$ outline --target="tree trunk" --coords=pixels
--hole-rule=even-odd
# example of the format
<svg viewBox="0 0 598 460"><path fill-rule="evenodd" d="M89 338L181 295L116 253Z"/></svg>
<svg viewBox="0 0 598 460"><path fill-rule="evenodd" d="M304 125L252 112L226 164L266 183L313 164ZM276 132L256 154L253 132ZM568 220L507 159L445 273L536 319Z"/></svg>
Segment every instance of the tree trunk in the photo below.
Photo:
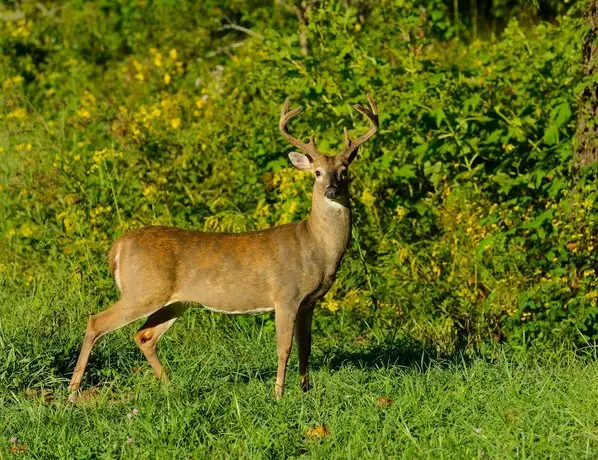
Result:
<svg viewBox="0 0 598 460"><path fill-rule="evenodd" d="M588 81L587 85L582 93L579 101L576 131L575 154L574 160L577 167L583 167L598 161L598 84L589 80L598 72L598 0L588 0L585 18L587 30L583 40L582 50L583 60L583 71Z"/></svg>
<svg viewBox="0 0 598 460"><path fill-rule="evenodd" d="M295 7L295 11L299 24L299 38L301 53L305 56L307 56L309 51L308 48L308 14L312 6L312 5L303 0L300 5Z"/></svg>

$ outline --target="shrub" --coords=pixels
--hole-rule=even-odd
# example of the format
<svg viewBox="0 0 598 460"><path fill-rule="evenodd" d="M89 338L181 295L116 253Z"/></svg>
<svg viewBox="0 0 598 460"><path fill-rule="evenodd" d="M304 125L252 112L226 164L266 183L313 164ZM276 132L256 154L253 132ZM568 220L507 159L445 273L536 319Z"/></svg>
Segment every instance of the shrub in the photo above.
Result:
<svg viewBox="0 0 598 460"><path fill-rule="evenodd" d="M294 12L279 4L249 9L233 1L224 9L190 2L181 6L120 2L109 8L101 2L68 2L51 16L32 7L0 32L2 92L0 214L0 265L6 282L17 280L24 288L49 264L67 264L80 273L88 293L114 296L104 260L112 240L129 229L148 224L166 224L211 231L245 231L297 220L308 213L311 179L288 168L285 144L276 127L281 103L288 96L307 109L292 129L302 136L316 131L320 148L334 152L340 148L344 125L355 133L367 126L350 108L370 90L379 104L381 129L352 166L355 225L352 244L333 290L323 302L322 327L359 334L374 326L385 334L407 333L445 349L492 340L582 343L596 339L596 187L592 168L578 173L571 169L576 87L581 84L579 65L581 31L577 19L565 17L555 25L543 24L524 30L513 20L499 39L464 43L455 38L444 4L433 0L416 9L413 2L390 0L368 10L326 2L312 7L302 29L309 53L302 55Z"/></svg>

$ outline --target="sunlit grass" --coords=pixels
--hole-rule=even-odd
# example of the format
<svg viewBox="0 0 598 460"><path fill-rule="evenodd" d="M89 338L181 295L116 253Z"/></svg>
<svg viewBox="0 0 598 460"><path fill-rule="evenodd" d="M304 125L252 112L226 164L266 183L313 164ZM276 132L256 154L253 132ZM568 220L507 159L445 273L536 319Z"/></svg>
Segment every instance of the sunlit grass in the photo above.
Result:
<svg viewBox="0 0 598 460"><path fill-rule="evenodd" d="M351 337L332 337L316 326L311 392L300 393L296 357L292 358L285 397L278 403L272 398L276 365L273 329L260 318L246 322L196 309L190 310L161 341L159 353L172 374L172 385L159 384L132 340L134 324L106 336L95 348L85 377L81 401L74 405L67 402L66 388L83 334L87 313L110 301L86 296L58 269L53 280L42 280L28 290L15 290L6 282L0 291L0 352L3 358L0 367L0 458L19 451L36 458L94 458L98 457L159 458L249 458L306 456L314 458L378 458L551 457L592 458L598 448L598 365L591 352L581 357L562 350L515 354L497 347L493 359L436 356L408 339L380 343L374 340L356 345Z"/></svg>

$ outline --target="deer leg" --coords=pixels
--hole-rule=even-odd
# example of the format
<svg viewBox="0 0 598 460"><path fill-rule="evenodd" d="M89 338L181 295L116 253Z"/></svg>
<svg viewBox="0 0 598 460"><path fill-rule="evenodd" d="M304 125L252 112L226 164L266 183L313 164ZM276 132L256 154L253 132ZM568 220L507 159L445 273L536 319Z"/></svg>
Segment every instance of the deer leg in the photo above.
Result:
<svg viewBox="0 0 598 460"><path fill-rule="evenodd" d="M302 391L306 392L309 388L308 365L311 350L312 330L313 305L310 305L298 312L295 328L295 336L297 345L299 362L299 367Z"/></svg>
<svg viewBox="0 0 598 460"><path fill-rule="evenodd" d="M275 388L275 393L276 399L280 399L283 392L287 364L292 345L293 334L295 327L295 323L297 316L297 308L284 305L275 310L276 337L277 345L278 367Z"/></svg>
<svg viewBox="0 0 598 460"><path fill-rule="evenodd" d="M108 333L150 314L155 310L148 308L148 304L142 304L131 308L130 304L125 302L121 299L106 310L89 317L84 340L77 363L68 388L69 393L77 390L80 386L82 379L89 357L92 348L99 338ZM74 392L70 399L74 401Z"/></svg>
<svg viewBox="0 0 598 460"><path fill-rule="evenodd" d="M156 353L156 346L159 339L174 323L184 312L188 308L180 303L175 303L167 306L150 315L146 322L137 332L134 338L136 343L147 359L152 367L159 380L168 381L168 376Z"/></svg>

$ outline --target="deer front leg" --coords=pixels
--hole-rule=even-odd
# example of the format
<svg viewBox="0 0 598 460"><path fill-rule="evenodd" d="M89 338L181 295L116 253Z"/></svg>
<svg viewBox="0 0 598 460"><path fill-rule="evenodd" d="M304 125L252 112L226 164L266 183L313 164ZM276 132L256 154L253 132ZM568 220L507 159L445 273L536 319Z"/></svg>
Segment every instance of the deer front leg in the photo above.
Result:
<svg viewBox="0 0 598 460"><path fill-rule="evenodd" d="M301 382L301 388L304 392L308 391L309 387L308 365L311 349L311 344L312 336L311 332L312 328L312 321L314 305L309 305L298 312L295 328L295 335L297 344L299 363L299 367Z"/></svg>
<svg viewBox="0 0 598 460"><path fill-rule="evenodd" d="M277 401L281 398L283 391L287 364L292 345L292 341L297 315L298 307L288 304L284 304L277 307L275 311L276 335L277 347L278 365L276 382L275 387L275 394Z"/></svg>

